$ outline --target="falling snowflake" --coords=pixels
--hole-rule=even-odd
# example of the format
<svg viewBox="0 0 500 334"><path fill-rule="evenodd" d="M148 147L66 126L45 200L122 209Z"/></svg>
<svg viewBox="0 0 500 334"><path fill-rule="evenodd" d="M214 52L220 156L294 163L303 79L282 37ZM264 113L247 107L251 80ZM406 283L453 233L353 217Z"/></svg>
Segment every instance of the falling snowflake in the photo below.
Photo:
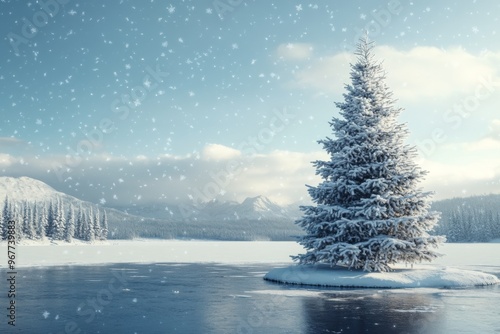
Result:
<svg viewBox="0 0 500 334"><path fill-rule="evenodd" d="M168 41L164 41L163 43L162 41L162 47L167 48L168 46Z"/></svg>
<svg viewBox="0 0 500 334"><path fill-rule="evenodd" d="M137 298L133 298L132 301L133 303L137 303Z"/></svg>
<svg viewBox="0 0 500 334"><path fill-rule="evenodd" d="M302 9L303 9L301 4L295 6L297 12L298 11L302 11Z"/></svg>
<svg viewBox="0 0 500 334"><path fill-rule="evenodd" d="M477 26L473 26L475 27L472 27L472 32L476 34L480 31L479 30Z"/></svg>
<svg viewBox="0 0 500 334"><path fill-rule="evenodd" d="M129 64L125 64L125 68L128 70L131 69L131 65Z"/></svg>
<svg viewBox="0 0 500 334"><path fill-rule="evenodd" d="M367 16L365 16L367 15L363 13L361 14L360 15L360 19L365 20Z"/></svg>
<svg viewBox="0 0 500 334"><path fill-rule="evenodd" d="M44 311L42 315L44 318L45 319L47 319L50 314L48 311Z"/></svg>
<svg viewBox="0 0 500 334"><path fill-rule="evenodd" d="M71 10L67 13L72 16L76 15L78 13L76 11L72 9L73 10Z"/></svg>
<svg viewBox="0 0 500 334"><path fill-rule="evenodd" d="M212 9L211 8L207 8L206 11L207 14L212 14Z"/></svg>
<svg viewBox="0 0 500 334"><path fill-rule="evenodd" d="M238 49L239 47L237 43L233 43L232 45L232 49Z"/></svg>
<svg viewBox="0 0 500 334"><path fill-rule="evenodd" d="M175 7L170 4L168 8L167 6L167 11L171 14L175 12Z"/></svg>
<svg viewBox="0 0 500 334"><path fill-rule="evenodd" d="M41 119L37 119L36 122L37 125L41 125L42 124L42 120Z"/></svg>
<svg viewBox="0 0 500 334"><path fill-rule="evenodd" d="M103 205L106 203L106 200L103 198L100 199L100 204Z"/></svg>

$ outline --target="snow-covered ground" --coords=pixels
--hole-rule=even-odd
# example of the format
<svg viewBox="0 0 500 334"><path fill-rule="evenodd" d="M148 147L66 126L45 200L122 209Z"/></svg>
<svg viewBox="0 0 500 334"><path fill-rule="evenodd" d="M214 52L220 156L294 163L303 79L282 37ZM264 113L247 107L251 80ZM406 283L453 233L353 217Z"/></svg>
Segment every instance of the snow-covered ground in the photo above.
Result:
<svg viewBox="0 0 500 334"><path fill-rule="evenodd" d="M196 240L190 241L146 239L136 240L112 240L93 244L77 241L70 244L62 241L57 244L49 242L42 243L38 242L26 242L16 247L17 267L29 266L70 265L81 265L115 263L142 263L165 262L196 263L210 262L225 263L247 263L252 262L271 263L290 262L289 255L298 253L303 248L294 242L281 242L255 241L251 242L237 241L202 241ZM0 253L7 254L5 242L0 242ZM7 264L7 255L3 262L0 256L0 268L5 268Z"/></svg>
<svg viewBox="0 0 500 334"><path fill-rule="evenodd" d="M27 242L16 246L16 257L18 266L40 266L78 264L82 265L112 263L123 263L182 262L189 263L206 262L229 263L291 263L289 255L295 255L304 251L302 247L294 242L251 241L253 242L238 241L162 240L152 239L140 239L138 240L113 240L92 244L76 241L71 244L65 242L53 243ZM434 265L449 266L478 270L484 269L488 272L500 273L500 243L468 243L464 244L444 244L438 251L445 255L433 262ZM5 268L7 261L6 242L0 242L1 254L5 254L4 261L0 256L0 268Z"/></svg>

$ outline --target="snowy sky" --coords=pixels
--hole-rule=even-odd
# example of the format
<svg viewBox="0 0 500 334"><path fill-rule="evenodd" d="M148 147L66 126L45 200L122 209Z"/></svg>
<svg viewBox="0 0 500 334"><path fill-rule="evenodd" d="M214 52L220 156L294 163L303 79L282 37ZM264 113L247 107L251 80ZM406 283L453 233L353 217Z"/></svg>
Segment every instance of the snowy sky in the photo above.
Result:
<svg viewBox="0 0 500 334"><path fill-rule="evenodd" d="M317 184L310 161L326 158L316 141L330 134L328 121L338 113L332 102L341 100L355 43L365 29L377 45L376 56L384 62L389 86L405 110L399 120L407 123L411 132L408 142L419 147L421 155L420 163L430 172L423 186L436 192L436 198L500 192L500 39L498 35L500 4L496 1L363 1L252 1L202 0L190 1L128 0L100 2L71 0L21 1L0 0L0 30L2 34L0 53L0 169L3 175L34 177L77 197L111 206L140 202L222 198L241 200L248 196L265 195L282 204L307 199L305 183Z"/></svg>

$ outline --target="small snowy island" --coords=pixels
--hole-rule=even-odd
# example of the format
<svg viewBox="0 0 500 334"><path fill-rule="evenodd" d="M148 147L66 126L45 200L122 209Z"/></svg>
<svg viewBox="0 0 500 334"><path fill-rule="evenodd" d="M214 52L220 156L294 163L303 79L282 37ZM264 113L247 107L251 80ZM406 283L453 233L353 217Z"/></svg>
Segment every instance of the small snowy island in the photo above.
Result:
<svg viewBox="0 0 500 334"><path fill-rule="evenodd" d="M283 268L277 268L272 270L264 276L265 280L289 284L311 285L315 286L349 288L457 288L492 285L500 283L499 279L493 275L476 271L464 270L446 267L439 267L429 266L412 269L402 268L398 268L391 272L366 272L359 270L350 270L340 267L331 267L325 264L318 264L316 265L294 265Z"/></svg>
<svg viewBox="0 0 500 334"><path fill-rule="evenodd" d="M385 73L380 63L375 61L372 53L373 45L365 36L360 41L356 50L357 60L351 67L351 84L345 86L344 102L336 103L341 117L334 117L330 123L334 136L318 141L330 156L330 161L314 161L313 165L323 181L317 186L307 186L313 205L301 206L304 215L296 222L306 233L297 240L307 252L291 257L299 264L283 268L272 269L263 279L280 283L355 288L426 288L481 286L497 284L500 280L494 275L466 270L428 266L420 266L413 269L414 264L433 261L442 255L432 250L445 242L445 236L430 235L440 218L440 213L429 210L431 193L422 191L417 185L427 173L414 162L418 149L403 143L408 131L405 124L398 124L397 118L403 109L394 106L395 100L385 83ZM412 269L397 267L402 264L410 264Z"/></svg>

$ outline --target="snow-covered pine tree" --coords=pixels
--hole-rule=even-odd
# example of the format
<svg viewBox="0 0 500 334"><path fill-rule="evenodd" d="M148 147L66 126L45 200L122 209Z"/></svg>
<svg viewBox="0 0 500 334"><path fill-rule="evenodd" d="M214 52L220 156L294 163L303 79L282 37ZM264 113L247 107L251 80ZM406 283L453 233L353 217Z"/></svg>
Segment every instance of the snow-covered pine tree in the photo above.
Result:
<svg viewBox="0 0 500 334"><path fill-rule="evenodd" d="M64 207L61 199L59 198L58 197L55 207L54 214L53 233L53 237L52 235L53 240L64 240L65 238L64 231L65 233L66 218L64 212Z"/></svg>
<svg viewBox="0 0 500 334"><path fill-rule="evenodd" d="M308 252L291 257L301 264L324 263L369 271L390 271L389 265L400 262L407 263L430 261L438 256L430 247L439 245L445 239L440 236L429 236L428 233L439 219L439 213L429 211L428 197L432 195L417 188L417 184L426 173L415 164L416 148L403 144L408 131L405 125L397 123L396 119L402 109L395 107L392 95L385 83L385 74L380 64L373 59L372 51L373 47L366 37L361 39L357 47L357 62L351 66L351 84L347 85L343 103L336 103L342 118L334 118L330 123L335 139L327 138L319 141L330 156L330 161L315 161L313 165L323 180L317 187L307 186L314 205L301 207L304 216L296 222L307 233L298 240Z"/></svg>
<svg viewBox="0 0 500 334"><path fill-rule="evenodd" d="M84 239L91 242L95 241L94 225L93 222L94 217L92 208L90 208L88 214L84 211L84 218L83 222L84 226Z"/></svg>
<svg viewBox="0 0 500 334"><path fill-rule="evenodd" d="M107 240L108 228L108 222L106 210L103 210L102 221L101 219L100 228L100 235L99 239L102 240Z"/></svg>
<svg viewBox="0 0 500 334"><path fill-rule="evenodd" d="M52 200L48 205L47 212L47 217L46 236L50 239L52 239L54 234L55 214L55 206Z"/></svg>
<svg viewBox="0 0 500 334"><path fill-rule="evenodd" d="M92 222L93 223L94 237L96 240L100 240L101 229L100 226L100 213L99 209L96 209Z"/></svg>
<svg viewBox="0 0 500 334"><path fill-rule="evenodd" d="M37 202L36 201L33 203L32 210L32 215L33 227L35 234L35 239L43 239L42 236L39 223L40 221L40 210Z"/></svg>
<svg viewBox="0 0 500 334"><path fill-rule="evenodd" d="M64 234L64 237L67 242L71 242L73 239L75 232L75 214L73 205L70 205L66 222Z"/></svg>
<svg viewBox="0 0 500 334"><path fill-rule="evenodd" d="M84 240L84 227L83 223L84 217L82 206L80 204L77 217L75 223L75 238L82 240Z"/></svg>
<svg viewBox="0 0 500 334"><path fill-rule="evenodd" d="M6 196L3 203L2 214L3 227L2 228L2 234L1 238L3 239L7 239L8 222L11 216L10 209L9 201L8 196Z"/></svg>
<svg viewBox="0 0 500 334"><path fill-rule="evenodd" d="M2 209L0 211L0 240L5 240L6 238L7 223L5 221L3 206ZM4 202L5 204L5 200L4 198Z"/></svg>
<svg viewBox="0 0 500 334"><path fill-rule="evenodd" d="M21 240L25 238L25 236L23 230L23 218L22 209L19 203L17 202L11 203L13 202L9 202L9 211L11 214L9 219L15 221L15 228L16 240Z"/></svg>
<svg viewBox="0 0 500 334"><path fill-rule="evenodd" d="M31 203L24 201L21 206L23 221L23 232L24 236L28 239L34 239L36 238L36 234L35 227L33 223L33 218L32 214Z"/></svg>

